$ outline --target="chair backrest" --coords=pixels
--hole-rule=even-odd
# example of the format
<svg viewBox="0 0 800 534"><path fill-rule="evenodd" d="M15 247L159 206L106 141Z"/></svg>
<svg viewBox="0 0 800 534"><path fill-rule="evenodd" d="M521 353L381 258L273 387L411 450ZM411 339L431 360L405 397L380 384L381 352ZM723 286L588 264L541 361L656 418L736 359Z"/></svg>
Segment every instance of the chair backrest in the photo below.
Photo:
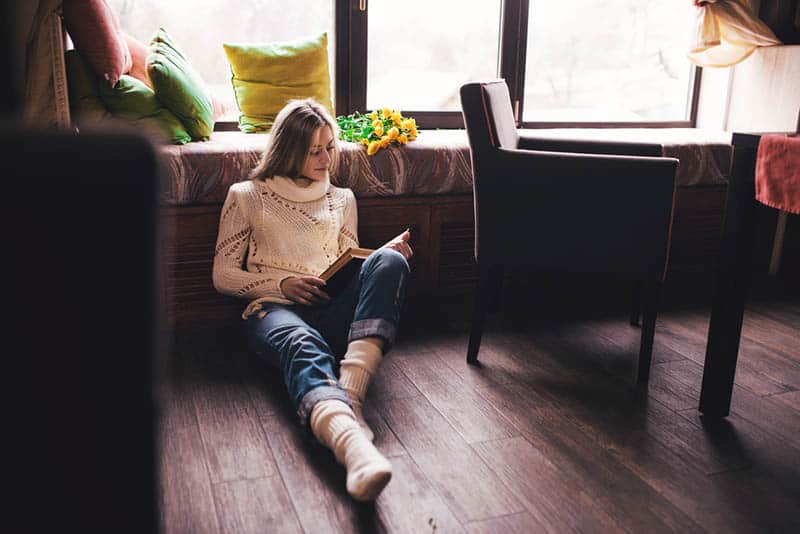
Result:
<svg viewBox="0 0 800 534"><path fill-rule="evenodd" d="M460 90L463 117L470 147L470 153L473 182L474 216L475 224L474 246L475 256L478 260L481 237L489 225L488 221L485 225L480 224L482 210L478 208L482 197L479 193L482 183L480 176L488 175L492 166L492 153L498 148L516 148L519 139L511 106L509 89L503 79L469 83L462 86Z"/></svg>
<svg viewBox="0 0 800 534"><path fill-rule="evenodd" d="M462 110L468 136L473 152L490 147L499 148L517 148L519 138L511 105L510 95L506 82L501 79L488 81L471 83L462 86L460 91L462 104Z"/></svg>

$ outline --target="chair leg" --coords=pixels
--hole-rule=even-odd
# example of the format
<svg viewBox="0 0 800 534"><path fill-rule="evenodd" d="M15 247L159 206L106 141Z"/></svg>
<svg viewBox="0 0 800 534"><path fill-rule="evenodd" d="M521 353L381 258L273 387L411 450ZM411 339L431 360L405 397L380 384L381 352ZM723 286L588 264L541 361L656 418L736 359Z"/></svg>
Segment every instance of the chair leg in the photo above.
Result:
<svg viewBox="0 0 800 534"><path fill-rule="evenodd" d="M649 282L644 284L643 315L638 370L637 386L645 386L648 382L651 363L655 329L655 326L660 295L661 284L657 282Z"/></svg>
<svg viewBox="0 0 800 534"><path fill-rule="evenodd" d="M630 315L630 324L633 326L640 326L642 303L642 280L637 280L634 284L632 292L632 297Z"/></svg>
<svg viewBox="0 0 800 534"><path fill-rule="evenodd" d="M479 278L476 285L470 337L467 354L467 363L475 365L479 362L477 357L481 341L484 323L489 306L489 302L498 272L502 273L502 266L489 266L481 265L479 268Z"/></svg>

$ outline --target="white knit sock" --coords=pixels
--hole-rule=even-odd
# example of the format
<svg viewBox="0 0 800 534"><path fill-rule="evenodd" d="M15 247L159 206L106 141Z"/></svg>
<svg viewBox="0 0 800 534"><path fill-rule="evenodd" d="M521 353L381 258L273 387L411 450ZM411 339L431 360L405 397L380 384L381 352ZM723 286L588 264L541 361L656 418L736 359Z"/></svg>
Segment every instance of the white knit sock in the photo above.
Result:
<svg viewBox="0 0 800 534"><path fill-rule="evenodd" d="M362 406L371 380L382 358L383 339L376 337L367 337L349 342L346 354L341 362L339 384L347 393L353 403L353 411L360 426L370 440L374 442L374 434L363 417Z"/></svg>
<svg viewBox="0 0 800 534"><path fill-rule="evenodd" d="M356 501L373 501L390 481L392 473L390 463L374 446L366 437L359 426L351 409L342 401L335 399L319 401L313 407L310 418L311 431L320 443L332 450L337 461L345 466L347 473L347 480L346 484L348 492Z"/></svg>

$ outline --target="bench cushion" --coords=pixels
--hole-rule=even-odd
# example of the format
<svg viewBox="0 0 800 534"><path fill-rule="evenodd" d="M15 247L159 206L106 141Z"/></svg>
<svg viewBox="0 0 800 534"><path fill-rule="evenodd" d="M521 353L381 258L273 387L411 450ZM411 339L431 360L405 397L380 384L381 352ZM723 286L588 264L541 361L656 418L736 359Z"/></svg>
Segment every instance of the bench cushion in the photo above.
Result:
<svg viewBox="0 0 800 534"><path fill-rule="evenodd" d="M422 130L415 141L401 147L389 147L372 156L367 156L365 147L359 144L340 142L340 165L331 178L335 185L351 188L358 198L472 193L472 181L467 137L464 130ZM230 185L245 179L261 158L268 134L247 134L235 132L213 132L209 141L160 147L166 163L167 175L162 188L161 203L167 206L213 204L223 202ZM731 156L730 133L686 128L667 129L550 129L522 130L531 135L552 137L625 140L662 143L664 155L677 158L681 161L675 182L680 186L688 186L727 183Z"/></svg>
<svg viewBox="0 0 800 534"><path fill-rule="evenodd" d="M546 137L584 139L598 139L620 141L655 143L662 145L663 156L677 158L680 162L676 175L676 185L685 186L727 184L730 173L730 165L732 154L731 133L719 130L712 130L689 128L636 128L622 129L581 128L577 129L557 129L523 130L528 135Z"/></svg>

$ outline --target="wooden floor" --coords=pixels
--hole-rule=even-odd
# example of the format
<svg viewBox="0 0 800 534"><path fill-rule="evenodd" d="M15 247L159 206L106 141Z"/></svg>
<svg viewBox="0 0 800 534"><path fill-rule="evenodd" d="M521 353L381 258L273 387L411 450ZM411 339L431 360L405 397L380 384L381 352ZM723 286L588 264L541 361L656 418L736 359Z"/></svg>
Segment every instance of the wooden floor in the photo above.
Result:
<svg viewBox="0 0 800 534"><path fill-rule="evenodd" d="M480 354L482 368L465 365L470 302L463 298L443 299L440 303L408 301L396 349L385 360L368 396L367 417L376 433L376 446L389 457L395 474L375 505L355 504L344 491L345 473L328 451L303 438L278 377L251 356L241 342L238 328L176 333L163 394L161 437L161 514L164 533L231 532L319 533L384 532L800 532L800 301L770 298L751 302L746 313L731 416L719 422L704 421L697 411L709 309L669 305L659 317L649 391L644 399L633 392L640 330L629 325L625 313L534 313L533 296L512 290L502 309L489 318Z"/></svg>

